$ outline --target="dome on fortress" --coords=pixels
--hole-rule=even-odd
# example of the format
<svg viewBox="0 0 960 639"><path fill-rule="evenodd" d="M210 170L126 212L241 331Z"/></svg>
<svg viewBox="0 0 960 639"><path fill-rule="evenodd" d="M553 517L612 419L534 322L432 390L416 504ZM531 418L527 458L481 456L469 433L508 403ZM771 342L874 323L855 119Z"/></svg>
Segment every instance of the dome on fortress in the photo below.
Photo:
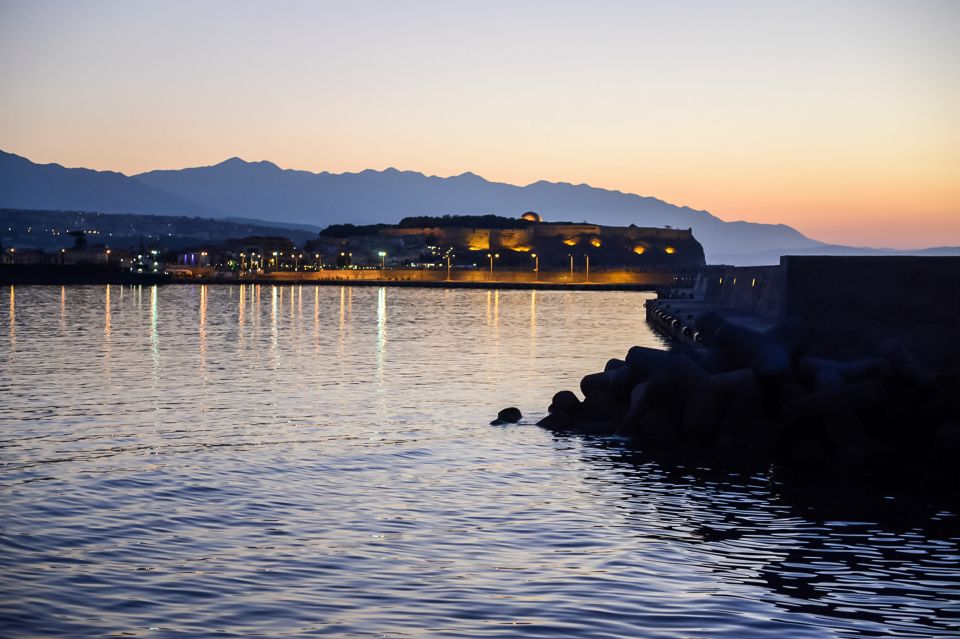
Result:
<svg viewBox="0 0 960 639"><path fill-rule="evenodd" d="M531 222L539 223L542 222L541 216L537 212L528 211L521 216L521 219Z"/></svg>

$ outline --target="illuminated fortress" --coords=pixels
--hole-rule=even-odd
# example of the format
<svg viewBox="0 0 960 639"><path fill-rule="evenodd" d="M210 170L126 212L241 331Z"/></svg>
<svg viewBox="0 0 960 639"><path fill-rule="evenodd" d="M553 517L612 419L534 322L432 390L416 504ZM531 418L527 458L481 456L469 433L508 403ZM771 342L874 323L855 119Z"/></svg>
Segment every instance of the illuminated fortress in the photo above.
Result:
<svg viewBox="0 0 960 639"><path fill-rule="evenodd" d="M541 268L564 268L571 255L577 259L589 255L596 267L625 268L695 268L705 264L703 248L689 229L602 226L588 223L544 222L537 213L529 212L516 219L488 216L461 216L437 218L407 218L398 225L380 226L375 230L381 238L399 240L408 248L427 246L462 253L497 252L504 264L521 263L535 253L540 256Z"/></svg>

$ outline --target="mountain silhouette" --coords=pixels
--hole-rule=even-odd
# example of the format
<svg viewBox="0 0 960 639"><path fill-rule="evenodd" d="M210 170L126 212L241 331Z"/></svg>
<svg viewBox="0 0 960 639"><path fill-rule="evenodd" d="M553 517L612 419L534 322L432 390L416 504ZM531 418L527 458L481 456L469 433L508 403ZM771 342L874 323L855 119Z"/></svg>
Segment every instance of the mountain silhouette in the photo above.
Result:
<svg viewBox="0 0 960 639"><path fill-rule="evenodd" d="M174 214L213 217L219 214L173 194L159 190L140 181L116 172L64 167L58 164L37 164L20 156L0 151L0 206L7 208L98 211L108 213Z"/></svg>
<svg viewBox="0 0 960 639"><path fill-rule="evenodd" d="M725 222L707 212L674 205L658 199L585 185L540 181L524 186L493 182L470 172L445 178L392 168L340 174L283 169L268 161L250 162L234 157L213 166L152 171L133 176L85 169L65 168L57 164L40 165L13 154L0 152L0 207L28 209L88 210L109 213L142 213L254 219L269 222L321 226L337 223L394 223L407 216L455 214L497 214L511 217L528 210L538 211L546 221L592 222L606 225L692 228L711 262L713 257L800 251L825 246L786 225Z"/></svg>

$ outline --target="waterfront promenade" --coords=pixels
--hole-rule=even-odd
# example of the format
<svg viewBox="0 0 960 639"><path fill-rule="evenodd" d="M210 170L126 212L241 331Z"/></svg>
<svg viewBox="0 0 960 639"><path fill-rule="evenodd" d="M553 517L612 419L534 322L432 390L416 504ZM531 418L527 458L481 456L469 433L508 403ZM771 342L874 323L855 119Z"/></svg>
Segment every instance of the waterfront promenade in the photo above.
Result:
<svg viewBox="0 0 960 639"><path fill-rule="evenodd" d="M43 284L50 285L73 284L220 284L394 286L437 288L493 288L539 290L619 290L652 291L667 287L693 286L694 273L662 271L636 271L620 269L600 270L589 273L562 271L501 270L473 269L469 270L423 269L328 269L317 271L285 271L244 274L216 272L212 269L200 269L189 275L143 275L117 269L48 265L3 265L0 269L0 284Z"/></svg>

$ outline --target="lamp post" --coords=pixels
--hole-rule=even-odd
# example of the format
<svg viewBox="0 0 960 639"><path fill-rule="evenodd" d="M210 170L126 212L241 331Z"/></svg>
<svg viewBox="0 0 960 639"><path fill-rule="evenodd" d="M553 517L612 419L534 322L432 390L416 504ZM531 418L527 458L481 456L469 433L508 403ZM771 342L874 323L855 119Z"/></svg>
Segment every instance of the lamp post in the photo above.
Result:
<svg viewBox="0 0 960 639"><path fill-rule="evenodd" d="M315 270L320 270L320 266L319 257L320 257L319 253L315 253Z"/></svg>
<svg viewBox="0 0 960 639"><path fill-rule="evenodd" d="M300 258L302 258L302 254L295 254L293 255L295 262L295 271L298 271L299 261Z"/></svg>
<svg viewBox="0 0 960 639"><path fill-rule="evenodd" d="M446 256L447 266L447 281L450 281L451 277L451 259L452 255L448 252Z"/></svg>
<svg viewBox="0 0 960 639"><path fill-rule="evenodd" d="M537 254L533 252L532 257L535 261L534 274L535 272L535 279L538 278L539 266L539 258Z"/></svg>
<svg viewBox="0 0 960 639"><path fill-rule="evenodd" d="M589 254L585 254L585 281L589 283Z"/></svg>
<svg viewBox="0 0 960 639"><path fill-rule="evenodd" d="M574 271L574 257L572 253L568 253L569 261L569 267L571 280L572 282Z"/></svg>
<svg viewBox="0 0 960 639"><path fill-rule="evenodd" d="M490 262L489 269L491 274L493 273L494 267L494 259L498 259L499 258L499 254L489 254L488 252L487 258L488 256Z"/></svg>
<svg viewBox="0 0 960 639"><path fill-rule="evenodd" d="M274 268L275 271L280 269L279 268L278 252L274 251L273 254L274 258L273 262Z"/></svg>
<svg viewBox="0 0 960 639"><path fill-rule="evenodd" d="M387 255L385 251L379 251L378 254L381 259L381 270L385 270L385 259L386 255Z"/></svg>

